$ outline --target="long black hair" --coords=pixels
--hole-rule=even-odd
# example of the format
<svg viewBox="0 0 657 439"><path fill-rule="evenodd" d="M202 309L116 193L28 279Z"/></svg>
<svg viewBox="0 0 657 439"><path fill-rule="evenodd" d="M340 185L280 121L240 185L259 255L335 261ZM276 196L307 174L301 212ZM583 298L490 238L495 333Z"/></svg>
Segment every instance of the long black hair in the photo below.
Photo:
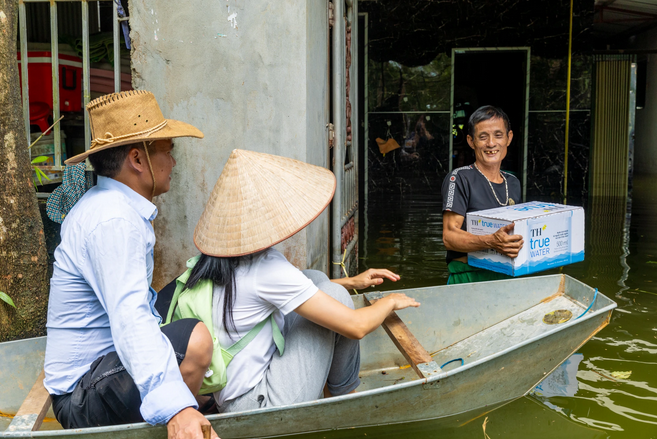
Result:
<svg viewBox="0 0 657 439"><path fill-rule="evenodd" d="M246 256L238 257L217 257L201 254L200 258L194 267L185 285L187 289L192 289L200 280L211 280L216 285L224 287L224 298L222 318L224 329L229 333L229 327L236 332L232 311L235 301L236 288L235 279L235 274L240 262Z"/></svg>

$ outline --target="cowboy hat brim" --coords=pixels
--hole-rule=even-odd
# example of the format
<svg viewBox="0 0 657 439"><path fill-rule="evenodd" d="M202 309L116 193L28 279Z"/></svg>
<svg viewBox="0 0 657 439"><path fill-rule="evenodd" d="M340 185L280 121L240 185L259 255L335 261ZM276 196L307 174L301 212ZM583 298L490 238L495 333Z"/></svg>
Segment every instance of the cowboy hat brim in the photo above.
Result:
<svg viewBox="0 0 657 439"><path fill-rule="evenodd" d="M176 138L183 137L203 138L204 136L200 130L190 124L178 120L167 119L167 124L161 129L148 136L140 134L130 137L123 138L117 141L100 145L68 159L64 164L71 165L75 165L87 159L89 155L111 148L144 141L153 141Z"/></svg>

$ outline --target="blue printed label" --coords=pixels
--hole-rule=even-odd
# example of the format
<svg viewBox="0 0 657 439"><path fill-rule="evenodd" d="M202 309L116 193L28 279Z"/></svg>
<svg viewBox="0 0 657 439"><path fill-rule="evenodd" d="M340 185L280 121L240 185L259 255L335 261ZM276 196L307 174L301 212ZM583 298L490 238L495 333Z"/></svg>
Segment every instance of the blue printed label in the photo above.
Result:
<svg viewBox="0 0 657 439"><path fill-rule="evenodd" d="M584 252L580 252L576 254L570 253L556 259L547 260L536 263L526 263L514 268L512 264L495 261L485 258L468 258L468 264L474 267L481 268L509 275L514 277L542 271L556 267L584 261Z"/></svg>

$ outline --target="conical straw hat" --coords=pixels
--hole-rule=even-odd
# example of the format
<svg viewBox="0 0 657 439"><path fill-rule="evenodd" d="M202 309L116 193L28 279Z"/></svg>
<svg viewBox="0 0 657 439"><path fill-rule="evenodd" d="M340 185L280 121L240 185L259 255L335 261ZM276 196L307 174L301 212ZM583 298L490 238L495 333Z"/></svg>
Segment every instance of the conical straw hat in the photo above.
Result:
<svg viewBox="0 0 657 439"><path fill-rule="evenodd" d="M251 254L275 245L298 232L319 216L331 201L337 183L332 172L324 168L278 156L237 149L232 152L212 193L194 233L195 246L204 254L220 257L231 257Z"/></svg>

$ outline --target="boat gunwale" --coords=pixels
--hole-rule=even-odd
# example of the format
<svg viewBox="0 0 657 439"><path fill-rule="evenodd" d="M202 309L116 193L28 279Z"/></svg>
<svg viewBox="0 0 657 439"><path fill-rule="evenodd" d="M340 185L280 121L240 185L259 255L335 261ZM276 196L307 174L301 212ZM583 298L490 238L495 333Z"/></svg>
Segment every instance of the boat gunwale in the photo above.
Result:
<svg viewBox="0 0 657 439"><path fill-rule="evenodd" d="M433 383L473 368L507 354L515 350L536 342L588 320L611 311L616 308L617 304L602 293L597 294L612 302L596 311L591 310L577 318L572 319L536 336L528 338L522 342L474 361L428 378L419 378L414 380L334 397L273 407L268 407L245 411L209 415L205 416L211 422L257 414L273 413L284 410L297 409L319 405L332 404L347 400L379 395L387 393L393 390L399 390ZM6 430L0 432L0 438L51 437L66 436L71 434L84 435L90 434L109 433L131 429L138 430L146 428L165 428L165 425L152 425L145 422L76 429L10 432ZM578 283L594 290L594 289L580 281L565 274L556 274L543 277L567 277ZM424 287L415 290L434 289L438 287ZM603 327L599 327L589 338L595 335ZM489 281L492 282L503 282L508 280ZM570 295L569 297L579 303ZM25 340L14 340L20 342Z"/></svg>

